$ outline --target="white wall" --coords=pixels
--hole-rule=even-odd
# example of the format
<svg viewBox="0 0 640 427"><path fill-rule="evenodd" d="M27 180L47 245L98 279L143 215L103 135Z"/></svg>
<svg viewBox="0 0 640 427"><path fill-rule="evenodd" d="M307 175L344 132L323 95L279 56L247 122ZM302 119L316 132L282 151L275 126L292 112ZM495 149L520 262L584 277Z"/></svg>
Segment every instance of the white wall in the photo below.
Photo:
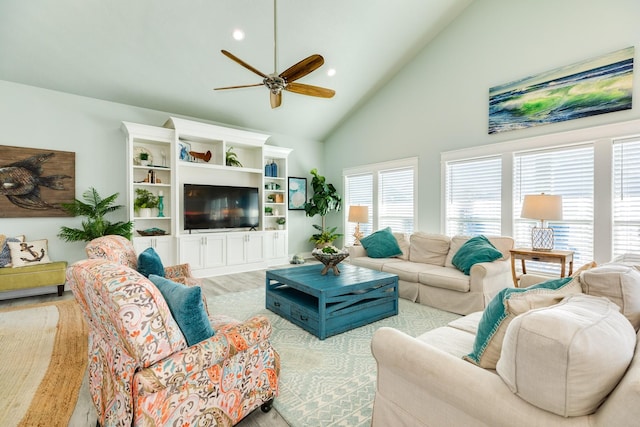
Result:
<svg viewBox="0 0 640 427"><path fill-rule="evenodd" d="M156 111L17 84L0 80L0 145L17 146L76 152L76 198L90 187L95 187L103 197L119 192L118 204L126 204L125 136L120 129L121 121L161 126L172 113ZM60 240L57 235L61 226L80 227L81 218L0 218L0 234L13 235L24 234L29 239L48 238L51 257L56 260L65 260L71 263L86 257L83 242L68 243ZM312 167L321 167L323 144L316 141L303 140L285 135L274 135L268 140L269 144L292 148L289 175L306 176ZM309 251L309 245L301 234L309 227L310 219L300 215L298 211L292 211L290 218L290 253ZM126 212L123 208L120 215L114 214L112 220L126 220ZM305 231L304 236L312 234Z"/></svg>
<svg viewBox="0 0 640 427"><path fill-rule="evenodd" d="M640 117L640 87L636 65L634 88L635 106L630 110L494 135L488 135L488 90L493 86L632 46L638 51L640 12L640 2L636 0L587 1L583 0L475 0L460 17L430 44L379 93L327 139L325 152L326 176L329 181L342 186L342 168L413 156L419 156L419 208L418 229L430 232L440 232L440 152L628 120ZM341 224L339 216L333 215L330 220L335 225Z"/></svg>

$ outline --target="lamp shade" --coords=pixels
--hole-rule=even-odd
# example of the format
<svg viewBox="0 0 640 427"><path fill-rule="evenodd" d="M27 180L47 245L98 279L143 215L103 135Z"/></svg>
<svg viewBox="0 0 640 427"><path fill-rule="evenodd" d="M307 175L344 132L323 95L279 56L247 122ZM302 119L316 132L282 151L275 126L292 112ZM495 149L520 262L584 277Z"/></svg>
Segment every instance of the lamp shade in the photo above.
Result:
<svg viewBox="0 0 640 427"><path fill-rule="evenodd" d="M368 223L368 206L361 206L350 206L349 209L348 222L364 223Z"/></svg>
<svg viewBox="0 0 640 427"><path fill-rule="evenodd" d="M538 195L525 195L522 207L521 216L523 218L535 219L543 221L548 220L562 220L563 216L562 201L562 196L558 195L548 195L543 193Z"/></svg>

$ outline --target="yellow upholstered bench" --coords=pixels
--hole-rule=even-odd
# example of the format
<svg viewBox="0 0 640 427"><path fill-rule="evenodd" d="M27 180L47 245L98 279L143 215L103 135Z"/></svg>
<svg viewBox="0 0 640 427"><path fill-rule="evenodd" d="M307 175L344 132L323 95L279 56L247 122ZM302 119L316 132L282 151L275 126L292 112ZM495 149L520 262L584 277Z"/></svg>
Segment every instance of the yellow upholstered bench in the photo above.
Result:
<svg viewBox="0 0 640 427"><path fill-rule="evenodd" d="M57 286L57 293L60 297L64 291L66 279L65 275L67 266L67 261L53 262L12 268L8 267L0 268L0 292L17 290L34 288L48 286Z"/></svg>

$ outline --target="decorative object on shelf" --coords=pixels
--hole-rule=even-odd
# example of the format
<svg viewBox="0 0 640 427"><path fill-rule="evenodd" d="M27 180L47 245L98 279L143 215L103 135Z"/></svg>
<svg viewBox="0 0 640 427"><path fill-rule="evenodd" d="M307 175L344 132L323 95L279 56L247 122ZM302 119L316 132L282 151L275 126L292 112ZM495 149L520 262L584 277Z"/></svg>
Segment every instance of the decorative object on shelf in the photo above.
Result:
<svg viewBox="0 0 640 427"><path fill-rule="evenodd" d="M525 195L522 206L521 217L526 218L540 220L540 227L534 226L531 235L532 249L536 251L549 251L553 250L554 244L554 234L553 229L545 226L545 221L550 220L562 220L563 215L562 202L562 196L542 193L538 195Z"/></svg>
<svg viewBox="0 0 640 427"><path fill-rule="evenodd" d="M242 163L238 160L237 154L233 151L234 147L230 147L226 150L225 157L225 162L226 166L239 167L243 167Z"/></svg>
<svg viewBox="0 0 640 427"><path fill-rule="evenodd" d="M340 211L342 201L341 197L334 186L326 182L325 177L318 174L318 170L314 168L310 172L313 176L311 184L314 193L310 200L304 204L304 209L307 217L312 217L316 215L321 215L321 227L314 225L314 228L320 231L320 237L324 242L320 242L316 239L317 233L311 236L310 241L314 241L317 243L324 243L326 228L326 215L331 211ZM335 233L336 227L327 234L335 236L334 240L343 234ZM333 240L328 242L330 244Z"/></svg>
<svg viewBox="0 0 640 427"><path fill-rule="evenodd" d="M113 204L120 193L116 193L103 199L99 195L95 188L91 188L83 193L84 202L76 199L73 203L62 204L63 209L74 216L84 216L88 218L82 222L83 229L75 229L63 226L57 236L68 242L82 241L89 242L95 238L107 235L118 235L126 237L127 239L131 238L133 222L118 222L112 223L104 218L108 214L118 210L124 206Z"/></svg>
<svg viewBox="0 0 640 427"><path fill-rule="evenodd" d="M280 229L284 229L284 225L286 224L286 218L282 217L278 218L276 221L277 225L278 223L278 228Z"/></svg>
<svg viewBox="0 0 640 427"><path fill-rule="evenodd" d="M284 201L284 195L282 194L275 194L275 203L283 203Z"/></svg>
<svg viewBox="0 0 640 427"><path fill-rule="evenodd" d="M316 248L312 251L312 255L318 260L324 264L324 267L321 271L321 275L326 275L329 269L332 269L334 275L339 275L340 273L338 266L339 263L349 256L348 251L344 250L340 250L334 246L326 246L321 249Z"/></svg>
<svg viewBox="0 0 640 427"><path fill-rule="evenodd" d="M163 191L159 191L158 194L158 217L163 217L165 216L163 211L164 209L164 201L163 203L164 196Z"/></svg>
<svg viewBox="0 0 640 427"><path fill-rule="evenodd" d="M288 210L304 210L304 207L307 200L307 179L299 177L288 177Z"/></svg>
<svg viewBox="0 0 640 427"><path fill-rule="evenodd" d="M265 211L265 215L270 216L274 215L273 214L273 208L269 207L265 207L264 209Z"/></svg>
<svg viewBox="0 0 640 427"><path fill-rule="evenodd" d="M363 236L363 234L360 230L360 223L369 223L368 214L368 206L363 206L355 205L349 207L348 222L356 222L356 227L353 235L354 237L354 242L353 244L358 246L361 245L360 240Z"/></svg>
<svg viewBox="0 0 640 427"><path fill-rule="evenodd" d="M212 158L212 154L209 150L205 153L197 152L193 151L189 151L189 153L193 158L201 160L205 162L209 162Z"/></svg>
<svg viewBox="0 0 640 427"><path fill-rule="evenodd" d="M602 56L494 87L489 89L489 134L570 120L632 108L633 87L634 46Z"/></svg>
<svg viewBox="0 0 640 427"><path fill-rule="evenodd" d="M188 142L180 141L179 144L179 159L183 161L192 162L194 161L193 157L189 154L191 150L191 146Z"/></svg>
<svg viewBox="0 0 640 427"><path fill-rule="evenodd" d="M263 78L262 83L246 85L216 88L213 90L224 90L260 86L264 85L269 90L271 108L277 108L281 105L282 99L282 91L284 90L304 95L325 98L332 98L335 94L334 90L321 87L297 83L295 81L309 74L324 64L324 60L322 56L318 54L312 55L298 62L281 73L273 72L275 73L267 75L225 50L220 51L230 59ZM274 11L273 15L274 23L274 70L277 70L277 25L276 0L274 0Z"/></svg>
<svg viewBox="0 0 640 427"><path fill-rule="evenodd" d="M152 164L153 158L150 152L147 148L140 146L135 146L133 150L133 160L135 165L144 166L148 166Z"/></svg>
<svg viewBox="0 0 640 427"><path fill-rule="evenodd" d="M271 194L267 195L267 198L268 202L273 203L274 203L276 198L275 194Z"/></svg>
<svg viewBox="0 0 640 427"><path fill-rule="evenodd" d="M135 188L136 197L134 203L134 209L139 212L140 216L145 217L151 216L150 209L158 207L159 202L158 197L148 190L143 188Z"/></svg>
<svg viewBox="0 0 640 427"><path fill-rule="evenodd" d="M151 228L143 230L136 230L136 232L142 236L163 236L167 234L167 232L166 231L159 228L153 227L155 228Z"/></svg>

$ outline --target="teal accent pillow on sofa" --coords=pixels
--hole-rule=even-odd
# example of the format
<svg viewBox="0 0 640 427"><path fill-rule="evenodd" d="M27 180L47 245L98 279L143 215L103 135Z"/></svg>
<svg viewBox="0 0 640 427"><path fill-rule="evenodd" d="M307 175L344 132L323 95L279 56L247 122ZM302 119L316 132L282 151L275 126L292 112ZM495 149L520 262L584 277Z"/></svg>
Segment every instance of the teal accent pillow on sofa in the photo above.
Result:
<svg viewBox="0 0 640 427"><path fill-rule="evenodd" d="M495 261L503 256L501 252L495 248L491 242L484 235L480 235L470 239L461 246L452 259L452 264L466 275L470 275L470 270L473 265L477 263Z"/></svg>
<svg viewBox="0 0 640 427"><path fill-rule="evenodd" d="M564 294L568 294L581 289L578 281L570 276L546 281L526 288L506 288L501 290L489 303L483 313L479 323L472 352L464 357L464 359L484 368L495 369L495 365L499 357L505 330L500 330L507 326L511 319L507 310L507 300L516 295L533 294L539 295L543 293L557 294L562 298Z"/></svg>
<svg viewBox="0 0 640 427"><path fill-rule="evenodd" d="M163 277L151 274L148 279L159 289L165 300L173 316L181 330L189 346L191 346L214 335L214 331L207 315L202 298L200 286L186 286L172 281Z"/></svg>
<svg viewBox="0 0 640 427"><path fill-rule="evenodd" d="M375 258L384 258L402 255L403 253L398 244L397 239L393 235L389 226L387 228L379 230L360 240L361 244L365 249L368 257Z"/></svg>
<svg viewBox="0 0 640 427"><path fill-rule="evenodd" d="M137 269L139 273L147 277L152 274L162 277L166 277L165 276L164 268L161 259L159 255L153 248L149 247L142 252L138 257L138 265Z"/></svg>

